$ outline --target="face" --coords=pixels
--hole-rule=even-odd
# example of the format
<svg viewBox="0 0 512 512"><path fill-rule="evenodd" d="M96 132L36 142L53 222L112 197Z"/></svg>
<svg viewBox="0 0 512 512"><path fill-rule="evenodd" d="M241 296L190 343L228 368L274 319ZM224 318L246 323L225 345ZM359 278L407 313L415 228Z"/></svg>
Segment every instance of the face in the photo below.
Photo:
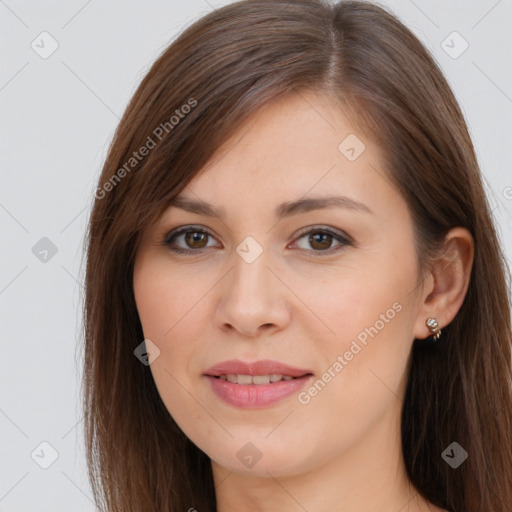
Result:
<svg viewBox="0 0 512 512"><path fill-rule="evenodd" d="M338 459L380 432L395 432L399 426L401 406L420 297L418 261L414 249L412 220L405 202L384 174L382 155L378 147L358 129L327 98L305 93L282 98L261 109L222 149L220 153L182 192L179 198L209 203L219 216L172 207L145 232L137 254L133 277L136 302L144 334L161 352L149 366L163 402L184 433L219 466L241 473L283 475L309 472Z"/></svg>

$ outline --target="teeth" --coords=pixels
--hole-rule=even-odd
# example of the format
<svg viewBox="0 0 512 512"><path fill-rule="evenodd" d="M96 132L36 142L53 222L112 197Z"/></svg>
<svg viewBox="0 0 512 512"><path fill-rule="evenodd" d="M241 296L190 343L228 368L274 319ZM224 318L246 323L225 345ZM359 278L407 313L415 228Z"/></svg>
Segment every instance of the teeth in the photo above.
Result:
<svg viewBox="0 0 512 512"><path fill-rule="evenodd" d="M243 375L239 374L238 377L238 384L252 384L252 376L248 375Z"/></svg>
<svg viewBox="0 0 512 512"><path fill-rule="evenodd" d="M240 374L229 374L225 375L220 375L219 378L226 381L243 385L249 385L251 384L260 385L278 382L282 380L288 381L293 379L295 377L289 376L284 376L279 374L263 375L255 375L255 376Z"/></svg>
<svg viewBox="0 0 512 512"><path fill-rule="evenodd" d="M270 375L263 375L261 376L253 376L252 379L253 384L259 385L264 384L269 384L270 382Z"/></svg>

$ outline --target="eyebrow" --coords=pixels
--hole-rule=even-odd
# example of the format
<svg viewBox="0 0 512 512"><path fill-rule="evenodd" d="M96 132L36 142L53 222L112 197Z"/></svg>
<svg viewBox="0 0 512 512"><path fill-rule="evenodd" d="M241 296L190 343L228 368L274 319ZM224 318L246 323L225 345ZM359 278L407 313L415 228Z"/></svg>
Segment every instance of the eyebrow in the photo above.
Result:
<svg viewBox="0 0 512 512"><path fill-rule="evenodd" d="M277 219L281 219L295 215L312 211L326 209L335 207L358 211L374 214L365 204L345 196L319 196L317 197L302 198L294 201L285 202L277 206L274 213ZM196 214L224 219L226 214L224 208L216 208L212 205L201 200L195 200L182 196L178 196L172 200L169 206L172 208L178 208Z"/></svg>

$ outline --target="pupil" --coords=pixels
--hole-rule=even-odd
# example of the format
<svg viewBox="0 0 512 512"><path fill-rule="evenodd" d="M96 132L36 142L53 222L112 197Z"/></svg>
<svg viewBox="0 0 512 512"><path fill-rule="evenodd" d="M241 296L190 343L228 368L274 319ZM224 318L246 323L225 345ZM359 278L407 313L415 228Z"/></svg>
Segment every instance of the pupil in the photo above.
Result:
<svg viewBox="0 0 512 512"><path fill-rule="evenodd" d="M194 232L189 232L188 235L189 241L193 244L196 242L200 242L202 241L200 240L205 238L205 234L204 233Z"/></svg>
<svg viewBox="0 0 512 512"><path fill-rule="evenodd" d="M324 233L318 233L309 237L313 239L313 244L318 242L314 239L317 237L323 238L324 239L323 243L321 240L320 242L321 248L328 248L330 244L329 243L328 239L331 235Z"/></svg>

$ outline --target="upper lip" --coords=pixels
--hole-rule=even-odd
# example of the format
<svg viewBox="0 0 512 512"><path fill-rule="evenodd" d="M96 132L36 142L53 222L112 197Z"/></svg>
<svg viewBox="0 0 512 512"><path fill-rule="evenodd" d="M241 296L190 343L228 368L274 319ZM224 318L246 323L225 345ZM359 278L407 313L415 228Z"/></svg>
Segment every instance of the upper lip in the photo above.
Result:
<svg viewBox="0 0 512 512"><path fill-rule="evenodd" d="M259 360L252 362L244 362L238 359L234 359L218 363L204 372L207 376L216 376L232 374L247 375L255 376L256 375L271 375L273 374L296 377L300 377L309 374L313 374L310 370L293 367L278 361L270 360Z"/></svg>

